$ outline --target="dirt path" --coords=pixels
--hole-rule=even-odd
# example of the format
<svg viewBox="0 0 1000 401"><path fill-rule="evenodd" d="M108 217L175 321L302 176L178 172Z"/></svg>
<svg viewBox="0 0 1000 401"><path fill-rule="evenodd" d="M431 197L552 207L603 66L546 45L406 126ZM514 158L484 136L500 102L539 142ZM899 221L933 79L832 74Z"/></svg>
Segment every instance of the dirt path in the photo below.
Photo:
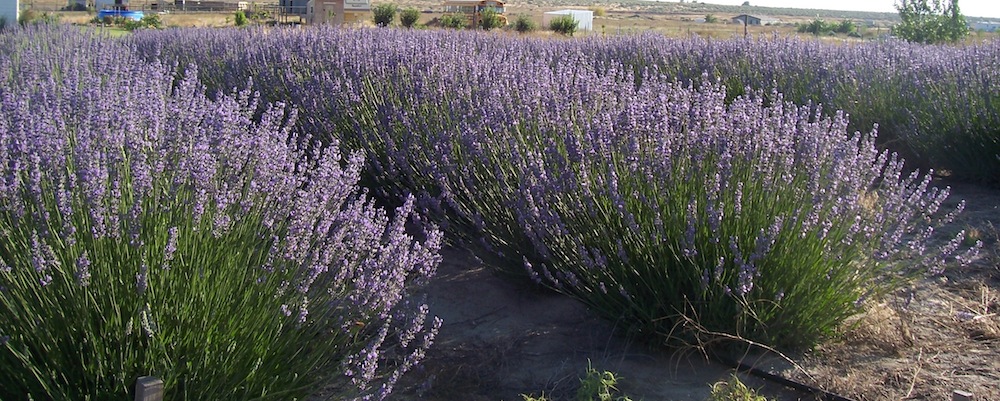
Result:
<svg viewBox="0 0 1000 401"><path fill-rule="evenodd" d="M522 400L521 394L545 395L559 399L571 399L590 361L594 369L613 371L622 378L620 389L637 400L701 400L707 398L712 382L727 379L731 371L723 366L711 363L696 353L673 354L634 344L616 334L612 323L595 317L581 304L565 296L532 288L530 284L498 276L466 250L445 249L443 262L429 291L430 312L444 319L444 324L421 369L411 372L393 396L396 400Z"/></svg>

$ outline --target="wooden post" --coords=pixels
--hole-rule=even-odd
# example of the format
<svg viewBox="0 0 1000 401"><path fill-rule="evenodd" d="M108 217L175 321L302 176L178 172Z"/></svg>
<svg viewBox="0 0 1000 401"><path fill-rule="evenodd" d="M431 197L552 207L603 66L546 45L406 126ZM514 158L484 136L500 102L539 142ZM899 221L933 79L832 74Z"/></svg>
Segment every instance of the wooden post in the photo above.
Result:
<svg viewBox="0 0 1000 401"><path fill-rule="evenodd" d="M163 381L157 378L149 376L138 377L136 384L136 390L135 401L163 401Z"/></svg>
<svg viewBox="0 0 1000 401"><path fill-rule="evenodd" d="M960 390L954 390L953 393L952 401L973 401L973 393Z"/></svg>

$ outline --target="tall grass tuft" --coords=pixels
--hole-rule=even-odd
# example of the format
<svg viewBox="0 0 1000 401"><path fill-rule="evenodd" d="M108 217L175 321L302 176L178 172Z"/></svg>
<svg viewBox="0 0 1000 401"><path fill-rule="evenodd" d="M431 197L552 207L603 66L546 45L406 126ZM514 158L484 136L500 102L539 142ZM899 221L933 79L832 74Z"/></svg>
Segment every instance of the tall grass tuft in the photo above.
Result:
<svg viewBox="0 0 1000 401"><path fill-rule="evenodd" d="M342 157L335 146L313 147L313 139L291 132L296 112L280 104L264 105L249 91L206 96L192 65L179 81L173 68L139 60L128 46L65 27L22 31L0 36L5 56L0 69L9 72L0 83L0 399L104 400L131 397L136 378L150 374L164 380L168 400L301 399L333 383L333 395L343 399L384 399L402 374L420 360L441 322L430 318L416 289L430 278L439 260L440 232L428 227L422 243L404 229L414 209L409 201L392 213L382 209L358 185L362 160L357 154Z"/></svg>

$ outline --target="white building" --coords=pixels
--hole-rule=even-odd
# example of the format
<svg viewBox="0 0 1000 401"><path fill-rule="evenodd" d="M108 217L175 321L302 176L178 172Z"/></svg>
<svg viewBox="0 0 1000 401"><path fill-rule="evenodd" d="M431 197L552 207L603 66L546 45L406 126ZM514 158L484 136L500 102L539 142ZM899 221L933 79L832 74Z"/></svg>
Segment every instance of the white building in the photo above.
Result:
<svg viewBox="0 0 1000 401"><path fill-rule="evenodd" d="M543 15L543 22L542 20L543 27L548 27L553 19L568 15L578 22L577 30L584 31L593 31L593 11L587 10L573 10L569 9L567 10L562 10L546 12Z"/></svg>
<svg viewBox="0 0 1000 401"><path fill-rule="evenodd" d="M17 24L19 16L19 0L7 0L5 1L0 1L0 18L2 18L7 26L12 26Z"/></svg>

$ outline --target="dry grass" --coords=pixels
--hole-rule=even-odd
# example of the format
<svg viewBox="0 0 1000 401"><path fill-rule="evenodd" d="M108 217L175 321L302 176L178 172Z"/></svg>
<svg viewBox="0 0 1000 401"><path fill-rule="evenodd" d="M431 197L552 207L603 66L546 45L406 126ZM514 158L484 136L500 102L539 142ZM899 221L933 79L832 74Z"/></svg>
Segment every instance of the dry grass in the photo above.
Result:
<svg viewBox="0 0 1000 401"><path fill-rule="evenodd" d="M970 391L976 400L1000 400L1000 286L1000 243L994 234L981 234L1000 216L994 206L992 219L979 221L981 236L991 244L981 259L970 267L952 269L943 276L925 280L915 287L913 293L903 292L882 303L870 306L846 328L843 337L820 347L803 362L809 374L816 378L814 385L861 400L914 399L940 400L949 399L954 390ZM996 203L1000 198L995 194L989 199ZM973 213L982 214L981 209L974 209ZM803 374L798 379L806 380Z"/></svg>

